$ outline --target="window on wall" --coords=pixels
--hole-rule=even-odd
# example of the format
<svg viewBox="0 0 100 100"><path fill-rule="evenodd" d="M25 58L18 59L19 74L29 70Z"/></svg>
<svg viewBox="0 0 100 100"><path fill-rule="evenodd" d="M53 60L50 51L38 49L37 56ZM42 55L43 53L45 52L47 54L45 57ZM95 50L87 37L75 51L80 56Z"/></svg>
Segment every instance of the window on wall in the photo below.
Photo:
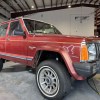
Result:
<svg viewBox="0 0 100 100"><path fill-rule="evenodd" d="M16 31L23 32L23 30L19 21L14 21L16 22L11 22L10 26L9 35L14 35L15 30Z"/></svg>
<svg viewBox="0 0 100 100"><path fill-rule="evenodd" d="M6 34L7 29L8 25L9 24L3 24L5 25L1 25L0 28L0 37L7 35Z"/></svg>

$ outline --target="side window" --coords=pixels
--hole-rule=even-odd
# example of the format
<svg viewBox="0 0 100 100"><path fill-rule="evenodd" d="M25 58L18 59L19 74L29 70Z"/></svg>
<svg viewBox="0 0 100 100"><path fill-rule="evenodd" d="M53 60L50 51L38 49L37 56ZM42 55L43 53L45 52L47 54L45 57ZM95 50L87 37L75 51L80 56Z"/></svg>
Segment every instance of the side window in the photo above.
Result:
<svg viewBox="0 0 100 100"><path fill-rule="evenodd" d="M34 32L34 20L30 20L26 19L24 21L27 28L30 34L33 34Z"/></svg>
<svg viewBox="0 0 100 100"><path fill-rule="evenodd" d="M1 37L6 35L6 31L7 31L8 24L3 24L5 25L1 25L0 28L0 35Z"/></svg>
<svg viewBox="0 0 100 100"><path fill-rule="evenodd" d="M34 24L35 28L34 32L37 33L44 33L44 23L37 21L35 21L35 26Z"/></svg>
<svg viewBox="0 0 100 100"><path fill-rule="evenodd" d="M37 21L35 21L35 33L39 33L48 34L54 34L55 32L55 31L52 25L45 23Z"/></svg>
<svg viewBox="0 0 100 100"><path fill-rule="evenodd" d="M16 35L14 33L15 31L19 32L23 32L21 25L19 22L20 21L14 21L16 22L11 22L10 26L9 35L13 35L11 36Z"/></svg>

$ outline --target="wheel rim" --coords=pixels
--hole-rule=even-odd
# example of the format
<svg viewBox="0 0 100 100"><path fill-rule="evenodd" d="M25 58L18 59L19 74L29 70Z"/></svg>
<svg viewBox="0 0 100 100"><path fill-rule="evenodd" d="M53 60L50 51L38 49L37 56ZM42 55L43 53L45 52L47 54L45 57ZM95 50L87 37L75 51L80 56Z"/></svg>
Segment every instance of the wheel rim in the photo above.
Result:
<svg viewBox="0 0 100 100"><path fill-rule="evenodd" d="M37 80L38 86L42 93L46 96L50 97L54 97L56 94L57 96L57 94L59 90L60 84L59 83L59 79L56 72L50 67L48 66L42 66L39 70L37 74Z"/></svg>

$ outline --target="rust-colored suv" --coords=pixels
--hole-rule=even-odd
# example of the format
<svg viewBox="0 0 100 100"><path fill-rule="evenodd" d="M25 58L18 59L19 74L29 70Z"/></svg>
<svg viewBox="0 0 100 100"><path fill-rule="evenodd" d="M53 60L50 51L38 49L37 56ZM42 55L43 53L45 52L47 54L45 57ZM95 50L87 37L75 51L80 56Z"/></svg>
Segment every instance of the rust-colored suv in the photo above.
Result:
<svg viewBox="0 0 100 100"><path fill-rule="evenodd" d="M61 34L57 28L50 24L43 22L30 19L26 18L15 18L17 19L10 20L6 22L0 24L0 71L2 70L4 61L6 60L10 60L16 62L22 63L32 67L32 68L36 68L36 79L37 85L40 91L46 98L56 100L61 100L61 99L66 92L67 94L71 87L71 77L72 77L77 80L83 80L89 77L94 75L99 71L100 67L100 60L99 62L100 56L100 44L98 39L94 38L89 38L74 36L66 36Z"/></svg>

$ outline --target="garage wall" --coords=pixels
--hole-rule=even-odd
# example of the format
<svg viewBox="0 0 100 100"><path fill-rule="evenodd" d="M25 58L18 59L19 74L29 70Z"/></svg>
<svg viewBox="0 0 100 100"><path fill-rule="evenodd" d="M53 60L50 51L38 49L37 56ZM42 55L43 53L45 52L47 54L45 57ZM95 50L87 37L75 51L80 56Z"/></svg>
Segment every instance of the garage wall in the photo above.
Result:
<svg viewBox="0 0 100 100"><path fill-rule="evenodd" d="M89 36L94 35L94 15L93 11L94 13L94 8L82 7L83 8L77 7L79 8L72 8L60 10L52 11L38 13L26 16L24 17L29 17L33 19L41 20L52 24L56 26L63 34L70 35L74 35Z"/></svg>

